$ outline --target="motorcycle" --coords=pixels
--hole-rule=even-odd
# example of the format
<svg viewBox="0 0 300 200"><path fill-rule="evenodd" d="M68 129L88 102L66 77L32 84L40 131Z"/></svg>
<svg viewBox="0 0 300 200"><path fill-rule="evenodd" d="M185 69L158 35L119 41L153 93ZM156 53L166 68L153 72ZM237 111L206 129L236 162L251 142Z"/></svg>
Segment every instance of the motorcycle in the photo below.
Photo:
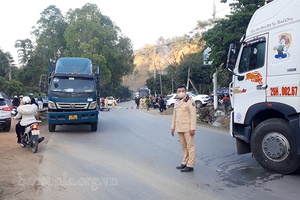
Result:
<svg viewBox="0 0 300 200"><path fill-rule="evenodd" d="M40 134L38 122L34 122L34 123L29 124L25 126L25 131L23 132L21 132L21 141L20 146L23 148L27 147L31 149L32 153L36 153L38 150L39 136Z"/></svg>
<svg viewBox="0 0 300 200"><path fill-rule="evenodd" d="M11 111L11 114L14 116L16 116L18 112L17 111L17 107L15 106L14 105Z"/></svg>

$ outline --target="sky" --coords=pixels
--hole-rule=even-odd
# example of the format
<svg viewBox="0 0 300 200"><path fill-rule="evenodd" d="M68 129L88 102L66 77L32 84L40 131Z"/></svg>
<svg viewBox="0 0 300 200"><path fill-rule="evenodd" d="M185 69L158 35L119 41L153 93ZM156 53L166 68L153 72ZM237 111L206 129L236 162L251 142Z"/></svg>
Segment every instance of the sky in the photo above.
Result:
<svg viewBox="0 0 300 200"><path fill-rule="evenodd" d="M33 39L30 33L40 17L40 13L50 5L54 5L59 8L64 16L69 9L81 8L84 4L89 3L96 4L100 10L102 14L108 16L121 30L123 34L131 39L135 51L147 44L155 44L159 37L170 38L187 34L196 27L197 21L212 18L213 8L213 2L215 1L216 9L216 17L222 17L230 11L229 6L230 0L226 4L220 3L220 0L154 0L149 1L143 0L54 0L10 0L8 1L1 1L0 6L0 48L5 52L10 52L13 56L14 60L17 61L17 52L14 46L16 40L29 38Z"/></svg>

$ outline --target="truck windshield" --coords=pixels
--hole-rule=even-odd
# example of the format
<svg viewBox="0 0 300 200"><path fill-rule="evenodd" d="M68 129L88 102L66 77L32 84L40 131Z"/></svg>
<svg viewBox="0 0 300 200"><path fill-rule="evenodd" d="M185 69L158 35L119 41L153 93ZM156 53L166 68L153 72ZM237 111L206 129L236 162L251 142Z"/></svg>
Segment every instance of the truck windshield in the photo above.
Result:
<svg viewBox="0 0 300 200"><path fill-rule="evenodd" d="M93 92L95 91L95 87L93 79L89 79L77 77L55 77L52 82L51 85L51 91L60 92L80 93L86 93Z"/></svg>

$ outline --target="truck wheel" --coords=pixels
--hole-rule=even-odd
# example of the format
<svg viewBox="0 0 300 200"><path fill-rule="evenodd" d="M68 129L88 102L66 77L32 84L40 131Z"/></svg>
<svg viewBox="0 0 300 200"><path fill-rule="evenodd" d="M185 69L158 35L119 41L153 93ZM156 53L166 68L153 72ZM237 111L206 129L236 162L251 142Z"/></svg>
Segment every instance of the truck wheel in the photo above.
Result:
<svg viewBox="0 0 300 200"><path fill-rule="evenodd" d="M48 127L49 132L54 132L56 128L56 125L54 124L49 124Z"/></svg>
<svg viewBox="0 0 300 200"><path fill-rule="evenodd" d="M202 103L203 102L199 101L194 102L196 103L196 108L200 108L203 107Z"/></svg>
<svg viewBox="0 0 300 200"><path fill-rule="evenodd" d="M287 122L282 119L268 119L257 126L253 132L251 138L251 150L255 158L260 165L266 169L273 172L283 174L289 174L295 171L300 165L300 157L297 153L297 145L292 130Z"/></svg>
<svg viewBox="0 0 300 200"><path fill-rule="evenodd" d="M91 126L91 130L93 131L97 131L97 125L99 124L95 123L92 123Z"/></svg>

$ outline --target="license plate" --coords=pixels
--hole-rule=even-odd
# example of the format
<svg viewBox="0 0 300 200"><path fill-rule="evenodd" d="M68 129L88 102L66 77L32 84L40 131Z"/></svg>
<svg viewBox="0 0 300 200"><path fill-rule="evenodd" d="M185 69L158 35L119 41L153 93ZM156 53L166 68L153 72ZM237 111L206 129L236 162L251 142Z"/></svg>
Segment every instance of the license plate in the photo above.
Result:
<svg viewBox="0 0 300 200"><path fill-rule="evenodd" d="M40 134L39 130L33 130L31 131L32 135L39 135Z"/></svg>
<svg viewBox="0 0 300 200"><path fill-rule="evenodd" d="M69 120L74 120L78 119L78 116L76 115L69 115Z"/></svg>

